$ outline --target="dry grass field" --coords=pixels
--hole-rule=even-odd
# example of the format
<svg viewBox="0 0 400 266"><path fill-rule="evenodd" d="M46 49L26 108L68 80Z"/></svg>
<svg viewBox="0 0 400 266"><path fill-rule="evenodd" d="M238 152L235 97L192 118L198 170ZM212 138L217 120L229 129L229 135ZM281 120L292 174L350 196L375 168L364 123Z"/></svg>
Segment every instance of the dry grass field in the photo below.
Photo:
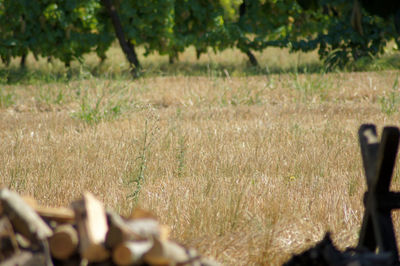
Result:
<svg viewBox="0 0 400 266"><path fill-rule="evenodd" d="M334 243L341 248L356 245L363 211L362 196L366 188L357 137L357 130L362 123L376 123L380 132L384 125L400 125L400 95L397 71L319 73L315 55L288 55L286 51L272 49L260 56L263 71L247 71L245 57L232 50L217 56L209 55L196 62L190 50L176 66L168 66L166 57L152 56L143 63L149 74L135 81L126 76L126 63L116 47L110 53L111 60L99 69L74 66L69 80L60 64L28 61L29 70L21 76L11 71L1 70L0 83L0 185L35 197L42 205L65 206L87 189L96 194L107 206L123 214L128 214L136 206L151 210L161 221L172 228L172 238L183 244L197 248L202 254L213 257L224 265L278 265L290 258L291 254L302 251L321 239L326 231L331 231ZM399 171L396 167L393 189L400 189ZM395 216L395 227L400 228L400 216ZM98 59L92 56L87 59L89 66ZM187 75L189 70L196 74Z"/></svg>

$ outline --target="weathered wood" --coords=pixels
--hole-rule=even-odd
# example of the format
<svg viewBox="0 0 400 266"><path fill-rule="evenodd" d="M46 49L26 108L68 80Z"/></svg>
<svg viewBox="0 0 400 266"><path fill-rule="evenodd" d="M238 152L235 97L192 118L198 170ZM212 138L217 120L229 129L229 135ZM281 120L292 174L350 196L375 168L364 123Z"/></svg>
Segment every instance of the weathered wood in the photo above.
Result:
<svg viewBox="0 0 400 266"><path fill-rule="evenodd" d="M58 223L73 223L75 218L73 210L69 208L61 207L53 207L43 206L39 205L35 199L31 197L27 196L22 196L23 200L41 216L44 220L49 221L54 221Z"/></svg>
<svg viewBox="0 0 400 266"><path fill-rule="evenodd" d="M400 133L398 128L394 127L385 127L382 134L381 142L379 144L376 133L376 129L374 125L361 125L359 132L359 137L363 162L368 188L364 199L365 209L364 216L359 239L358 248L367 248L373 252L378 248L379 253L388 252L392 253L394 261L398 261L398 253L391 213L392 207L396 207L400 204L392 203L386 200L392 200L397 198L398 194L392 194L389 190L399 144Z"/></svg>
<svg viewBox="0 0 400 266"><path fill-rule="evenodd" d="M155 238L152 248L144 255L144 261L152 265L174 265L187 262L190 258L185 248L173 242L169 241L162 241Z"/></svg>
<svg viewBox="0 0 400 266"><path fill-rule="evenodd" d="M2 261L16 253L19 252L19 248L11 223L7 217L2 217L0 220L0 261Z"/></svg>
<svg viewBox="0 0 400 266"><path fill-rule="evenodd" d="M125 241L144 240L149 239L154 237L159 239L164 240L168 239L169 233L169 227L161 224L153 218L143 218L128 220L126 220L114 213L108 211L107 215L109 227L106 237L105 243L107 248L112 249L121 243ZM135 217L145 217L140 215Z"/></svg>
<svg viewBox="0 0 400 266"><path fill-rule="evenodd" d="M49 239L49 246L52 256L57 259L64 260L69 258L77 252L78 245L79 241L77 232L73 226L69 224L59 225L54 231L54 235Z"/></svg>
<svg viewBox="0 0 400 266"><path fill-rule="evenodd" d="M376 199L378 203L378 209L381 210L387 210L400 209L400 192L388 192L383 194L384 193L378 194L376 195ZM368 197L368 192L366 192L364 196L364 204L366 204Z"/></svg>
<svg viewBox="0 0 400 266"><path fill-rule="evenodd" d="M120 244L114 249L113 254L113 262L118 265L127 265L138 264L142 261L143 255L151 249L153 245L153 243L150 239L146 241L130 241L124 242Z"/></svg>
<svg viewBox="0 0 400 266"><path fill-rule="evenodd" d="M114 213L110 212L106 214L103 204L90 193L84 193L82 199L72 203L73 215L55 208L39 207L34 199L30 198L23 199L16 194L5 189L0 189L0 239L13 240L13 244L7 243L7 250L2 253L5 248L4 244L0 241L0 265L9 265L61 265L68 266L82 264L93 266L149 264L154 265L175 265L179 264L198 265L218 265L203 259L196 253L168 240L170 228L160 224L153 215L145 211L138 211L133 213L130 219L125 219ZM15 236L9 237L14 233L12 228L14 224L10 221L8 227L4 221L9 217L13 220L21 216L24 227ZM32 220L35 226L31 228L32 215L49 229L49 234L41 233L37 220ZM44 218L55 228L53 232L40 217L37 213L42 213ZM29 252L23 252L19 250L29 250ZM29 219L23 216L28 215ZM112 250L112 257L109 255ZM1 215L5 216L1 220ZM108 244L105 246L106 239Z"/></svg>
<svg viewBox="0 0 400 266"><path fill-rule="evenodd" d="M135 209L127 220L129 225L133 230L135 232L143 237L155 237L162 240L167 240L169 237L170 229L167 225L159 224L157 217L152 213L146 210L139 208L135 208ZM143 222L148 224L146 226L142 226Z"/></svg>
<svg viewBox="0 0 400 266"><path fill-rule="evenodd" d="M390 185L395 164L399 143L400 133L398 127L385 127L383 130L381 140L380 147L378 155L378 174L376 186L376 193L384 193L389 192Z"/></svg>
<svg viewBox="0 0 400 266"><path fill-rule="evenodd" d="M134 240L143 240L144 238L137 234L133 231L131 229L127 224L124 219L117 214L112 212L107 212L107 217L109 228L107 233L106 236L105 244L107 248L112 249L113 249L120 244L125 241Z"/></svg>
<svg viewBox="0 0 400 266"><path fill-rule="evenodd" d="M76 222L80 239L80 243L79 247L81 255L90 262L100 262L106 260L110 255L104 246L105 239L108 228L106 217L106 213L103 204L95 198L93 194L85 192L82 199L73 203L72 206L75 213Z"/></svg>
<svg viewBox="0 0 400 266"><path fill-rule="evenodd" d="M140 219L130 220L126 221L126 225L131 229L131 231L143 238L150 238L154 237L157 238L166 239L168 235L168 231L167 227L163 226L157 221L153 219L149 219L145 218L144 219Z"/></svg>
<svg viewBox="0 0 400 266"><path fill-rule="evenodd" d="M50 228L30 206L16 193L9 190L5 188L0 190L0 203L2 206L2 210L3 214L7 216L10 220L12 224L15 231L21 234L27 238L32 242L37 243L42 241L46 239L52 235L52 231Z"/></svg>
<svg viewBox="0 0 400 266"><path fill-rule="evenodd" d="M156 216L151 212L143 209L139 207L136 207L132 212L130 215L127 219L128 220L132 220L146 218L157 220L158 220Z"/></svg>
<svg viewBox="0 0 400 266"><path fill-rule="evenodd" d="M73 223L75 219L75 216L73 210L69 208L59 207L56 208L52 207L38 206L34 208L37 213L44 219L48 221L54 221L58 223Z"/></svg>
<svg viewBox="0 0 400 266"><path fill-rule="evenodd" d="M362 159L364 167L367 184L368 187L372 187L373 185L377 170L377 157L379 146L379 142L377 137L376 128L374 125L362 125L359 130L359 137ZM376 249L376 243L375 234L373 233L368 234L368 232L373 232L373 227L372 218L370 214L369 215L370 210L365 209L363 222L361 227L361 231L358 246L361 247L365 247L371 250Z"/></svg>

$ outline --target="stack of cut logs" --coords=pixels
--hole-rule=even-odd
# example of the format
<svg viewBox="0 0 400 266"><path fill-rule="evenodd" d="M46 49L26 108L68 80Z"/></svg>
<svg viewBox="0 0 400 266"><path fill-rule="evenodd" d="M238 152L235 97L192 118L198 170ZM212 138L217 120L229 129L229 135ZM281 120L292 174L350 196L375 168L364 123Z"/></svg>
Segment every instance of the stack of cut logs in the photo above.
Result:
<svg viewBox="0 0 400 266"><path fill-rule="evenodd" d="M128 219L123 218L115 213L105 210L104 205L90 193L84 193L81 199L72 203L70 208L52 208L40 206L31 198L21 197L16 193L5 188L0 190L0 265L10 266L21 265L133 265L219 265L215 262L198 255L195 250L185 248L167 239L170 231L167 226L162 225L148 212L141 210L135 210Z"/></svg>

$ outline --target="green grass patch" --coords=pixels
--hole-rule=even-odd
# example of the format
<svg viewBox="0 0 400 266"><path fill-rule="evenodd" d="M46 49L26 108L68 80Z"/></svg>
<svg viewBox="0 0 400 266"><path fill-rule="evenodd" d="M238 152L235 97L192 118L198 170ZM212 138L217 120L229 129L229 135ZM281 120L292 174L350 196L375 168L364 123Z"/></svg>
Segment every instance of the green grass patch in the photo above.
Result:
<svg viewBox="0 0 400 266"><path fill-rule="evenodd" d="M7 108L15 104L15 99L16 95L13 92L0 87L0 108Z"/></svg>
<svg viewBox="0 0 400 266"><path fill-rule="evenodd" d="M399 112L400 104L400 94L398 81L398 77L396 77L396 78L390 92L386 94L386 92L383 96L379 97L380 106L382 112L388 115L391 115L395 113Z"/></svg>
<svg viewBox="0 0 400 266"><path fill-rule="evenodd" d="M117 119L122 115L137 108L137 104L127 88L120 87L116 89L104 88L106 87L91 89L79 86L76 90L76 95L79 100L79 109L72 112L71 116L88 124L96 124L102 121L108 121Z"/></svg>

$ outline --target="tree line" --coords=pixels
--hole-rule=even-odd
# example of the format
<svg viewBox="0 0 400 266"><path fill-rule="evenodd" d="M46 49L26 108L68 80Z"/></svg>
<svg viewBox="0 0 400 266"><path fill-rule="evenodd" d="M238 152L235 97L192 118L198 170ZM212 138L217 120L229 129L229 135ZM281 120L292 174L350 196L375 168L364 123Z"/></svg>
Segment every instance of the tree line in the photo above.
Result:
<svg viewBox="0 0 400 266"><path fill-rule="evenodd" d="M57 58L69 66L72 60L81 61L84 54L95 51L101 60L106 60L106 52L114 41L118 41L131 66L134 75L141 68L136 51L136 46L144 46L145 56L154 52L169 56L170 64L180 59L178 55L190 46L195 47L198 57L210 48L216 52L235 47L247 55L252 65L258 64L254 51L261 51L269 47L277 47L288 48L292 51L311 51L316 50L328 68L341 67L354 60L364 57L370 57L382 53L388 42L392 40L398 41L398 32L400 21L400 13L397 5L391 5L394 1L383 0L379 1L313 0L156 0L137 1L132 0L0 0L0 58L7 65L13 57L21 57L21 66L25 65L25 57L30 51L36 58L43 57L50 59Z"/></svg>

